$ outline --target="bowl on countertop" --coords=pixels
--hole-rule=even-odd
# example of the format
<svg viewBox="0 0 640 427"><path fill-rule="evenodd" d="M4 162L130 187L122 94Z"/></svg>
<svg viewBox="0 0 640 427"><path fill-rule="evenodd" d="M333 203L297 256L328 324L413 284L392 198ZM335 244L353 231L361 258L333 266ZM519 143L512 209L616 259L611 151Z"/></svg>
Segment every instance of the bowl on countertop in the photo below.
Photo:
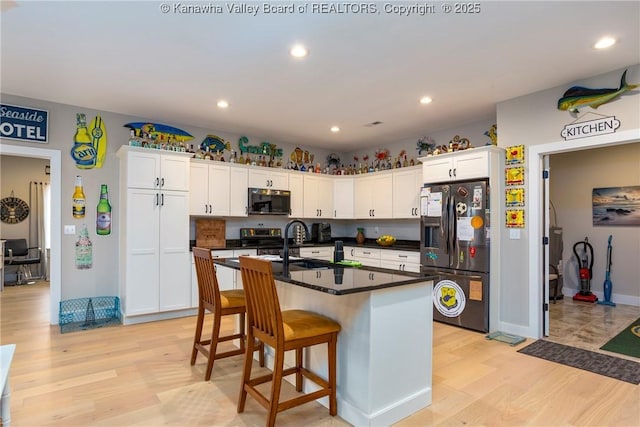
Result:
<svg viewBox="0 0 640 427"><path fill-rule="evenodd" d="M392 236L386 235L385 235L378 237L376 240L377 244L381 246L391 246L395 244L396 242L396 238Z"/></svg>

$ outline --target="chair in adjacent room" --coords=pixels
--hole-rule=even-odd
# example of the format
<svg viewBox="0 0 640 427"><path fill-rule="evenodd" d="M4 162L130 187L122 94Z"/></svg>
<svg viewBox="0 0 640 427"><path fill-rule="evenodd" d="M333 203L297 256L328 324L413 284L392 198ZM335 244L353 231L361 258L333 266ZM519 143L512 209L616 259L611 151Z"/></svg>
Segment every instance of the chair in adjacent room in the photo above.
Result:
<svg viewBox="0 0 640 427"><path fill-rule="evenodd" d="M337 338L341 325L326 316L303 310L291 310L281 311L270 261L246 257L240 257L241 274L246 295L248 327L247 334L249 340L256 338L274 349L274 365L272 373L254 378L251 375L253 361L249 354L246 354L241 388L237 410L240 413L244 411L247 393L268 410L267 426L274 426L277 413L325 396L329 396L329 412L333 417L337 414L336 388L337 356ZM328 348L328 380L324 379L303 365L303 348L326 343ZM280 402L280 395L283 376L295 374L295 387L298 392L303 392L302 378L305 377L318 385L321 389ZM285 351L295 350L295 366L284 370L284 361ZM259 392L257 385L272 381L270 398Z"/></svg>
<svg viewBox="0 0 640 427"><path fill-rule="evenodd" d="M197 322L191 359L191 365L195 364L199 351L208 359L205 377L206 381L210 380L215 360L237 355L244 354L247 347L245 317L246 310L245 301L245 295L243 289L220 291L214 264L210 249L194 247L193 252L197 277L199 298ZM231 315L239 315L238 327L240 332L228 335L220 336L220 330L223 316ZM213 323L211 336L203 341L202 334L206 311L213 313ZM217 348L219 343L239 339L239 348L218 353ZM260 366L264 366L264 343L253 341L252 351L246 352L253 357L253 351L258 350Z"/></svg>
<svg viewBox="0 0 640 427"><path fill-rule="evenodd" d="M16 284L21 285L25 281L28 283L35 283L31 280L34 279L30 266L32 265L41 264L42 253L41 248L35 247L29 247L26 239L6 239L4 253L4 266L9 267L14 266L18 267L17 273Z"/></svg>

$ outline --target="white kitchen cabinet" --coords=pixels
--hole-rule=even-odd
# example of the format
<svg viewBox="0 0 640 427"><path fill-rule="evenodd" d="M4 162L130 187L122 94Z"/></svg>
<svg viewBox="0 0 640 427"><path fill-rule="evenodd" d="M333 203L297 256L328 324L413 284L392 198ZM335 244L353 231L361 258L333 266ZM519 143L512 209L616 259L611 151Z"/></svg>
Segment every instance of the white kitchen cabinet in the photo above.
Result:
<svg viewBox="0 0 640 427"><path fill-rule="evenodd" d="M420 272L420 253L416 251L404 251L388 249L382 249L380 252L380 267L394 270L414 272Z"/></svg>
<svg viewBox="0 0 640 427"><path fill-rule="evenodd" d="M425 183L433 183L489 177L490 173L491 163L496 164L495 159L503 155L503 149L493 146L485 146L456 152L442 154L435 156L427 157L423 157L419 159L422 163L423 171L423 179Z"/></svg>
<svg viewBox="0 0 640 427"><path fill-rule="evenodd" d="M300 256L304 258L311 258L329 261L333 261L333 257L334 247L332 246L325 246L321 247L300 247Z"/></svg>
<svg viewBox="0 0 640 427"><path fill-rule="evenodd" d="M325 218L329 219L333 218L333 181L331 176L309 173L303 176L304 182L304 190L303 213L303 218Z"/></svg>
<svg viewBox="0 0 640 427"><path fill-rule="evenodd" d="M123 146L117 153L120 158L120 188L119 197L121 217L120 248L120 298L122 302L123 320L125 324L158 319L142 316L191 308L192 304L190 273L189 228L189 155L182 153L163 153ZM166 188L179 188L179 190L170 190Z"/></svg>
<svg viewBox="0 0 640 427"><path fill-rule="evenodd" d="M127 178L127 188L138 188L172 190L181 191L188 191L190 182L189 163L189 154L181 153L164 153L157 150L146 149L123 146L119 151L119 155L126 156L127 160L122 171Z"/></svg>
<svg viewBox="0 0 640 427"><path fill-rule="evenodd" d="M286 172L280 172L276 169L272 168L266 168L251 168L249 171L249 188L273 189L280 190L289 190L289 174Z"/></svg>
<svg viewBox="0 0 640 427"><path fill-rule="evenodd" d="M380 249L363 247L345 247L345 259L350 260L358 261L362 263L362 265L374 267L380 267Z"/></svg>
<svg viewBox="0 0 640 427"><path fill-rule="evenodd" d="M245 166L237 165L229 165L230 169L229 196L229 216L234 217L248 217L248 171Z"/></svg>
<svg viewBox="0 0 640 427"><path fill-rule="evenodd" d="M392 192L393 208L393 218L400 219L416 219L420 217L419 202L420 204L420 189L423 183L423 171L421 166L398 169L393 171L392 176L393 188Z"/></svg>
<svg viewBox="0 0 640 427"><path fill-rule="evenodd" d="M290 203L290 212L289 216L293 218L302 218L304 214L303 205L304 207L304 174L296 171L291 171L289 174L289 190L291 194Z"/></svg>
<svg viewBox="0 0 640 427"><path fill-rule="evenodd" d="M333 178L334 189L333 193L334 207L334 213L333 217L336 219L353 219L354 215L354 178L345 176L337 176Z"/></svg>
<svg viewBox="0 0 640 427"><path fill-rule="evenodd" d="M190 206L189 211L191 215L206 216L229 216L230 186L230 170L229 166L219 162L192 160L190 166Z"/></svg>
<svg viewBox="0 0 640 427"><path fill-rule="evenodd" d="M393 217L393 208L392 204L393 194L393 185L391 172L379 172L356 177L354 186L355 198L355 219L388 219Z"/></svg>

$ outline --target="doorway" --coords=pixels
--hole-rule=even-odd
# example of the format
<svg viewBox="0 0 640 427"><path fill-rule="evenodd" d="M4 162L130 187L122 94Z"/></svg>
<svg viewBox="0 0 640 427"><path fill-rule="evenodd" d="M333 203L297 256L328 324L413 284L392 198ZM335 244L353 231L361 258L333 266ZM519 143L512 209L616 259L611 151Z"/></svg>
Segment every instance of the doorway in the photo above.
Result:
<svg viewBox="0 0 640 427"><path fill-rule="evenodd" d="M10 145L2 143L0 146L0 155L9 155L23 157L49 159L50 169L51 203L51 224L50 233L51 237L50 246L50 284L49 288L50 306L50 323L53 325L58 324L59 314L59 303L61 300L61 151L44 148L38 148L30 146Z"/></svg>
<svg viewBox="0 0 640 427"><path fill-rule="evenodd" d="M548 274L549 269L546 265L545 246L541 244L544 236L548 237L548 215L543 214L550 209L548 199L544 193L544 179L531 179L529 191L531 200L536 200L540 201L538 209L531 208L530 215L531 232L528 244L530 261L529 278L529 324L531 328L531 337L543 338L545 331L545 312L539 308L549 303L548 296L549 289ZM542 177L545 169L545 156L587 149L632 143L640 141L640 129L634 129L626 131L590 138L536 145L529 147L528 155L531 160L529 167L529 177ZM545 286L538 286L542 282Z"/></svg>

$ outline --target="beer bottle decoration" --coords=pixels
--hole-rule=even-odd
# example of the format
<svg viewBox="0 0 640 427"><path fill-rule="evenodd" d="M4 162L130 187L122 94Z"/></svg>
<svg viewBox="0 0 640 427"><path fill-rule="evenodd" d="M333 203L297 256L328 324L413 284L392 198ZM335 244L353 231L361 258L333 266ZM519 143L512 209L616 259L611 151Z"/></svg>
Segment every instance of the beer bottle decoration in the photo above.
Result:
<svg viewBox="0 0 640 427"><path fill-rule="evenodd" d="M111 206L109 202L107 184L101 184L100 198L97 207L96 232L99 235L109 235L111 232L111 223L112 217L111 210Z"/></svg>
<svg viewBox="0 0 640 427"><path fill-rule="evenodd" d="M83 189L82 176L76 176L75 189L72 198L72 213L74 218L80 219L85 217L86 204L86 200L85 195Z"/></svg>
<svg viewBox="0 0 640 427"><path fill-rule="evenodd" d="M95 167L97 158L97 151L93 144L93 140L87 128L86 119L85 114L79 113L76 115L77 123L77 129L74 138L74 143L70 153L76 163L76 167L80 169L90 169Z"/></svg>
<svg viewBox="0 0 640 427"><path fill-rule="evenodd" d="M75 246L75 261L77 269L92 269L92 243L89 237L87 227L83 224L82 228L79 234L78 239Z"/></svg>

